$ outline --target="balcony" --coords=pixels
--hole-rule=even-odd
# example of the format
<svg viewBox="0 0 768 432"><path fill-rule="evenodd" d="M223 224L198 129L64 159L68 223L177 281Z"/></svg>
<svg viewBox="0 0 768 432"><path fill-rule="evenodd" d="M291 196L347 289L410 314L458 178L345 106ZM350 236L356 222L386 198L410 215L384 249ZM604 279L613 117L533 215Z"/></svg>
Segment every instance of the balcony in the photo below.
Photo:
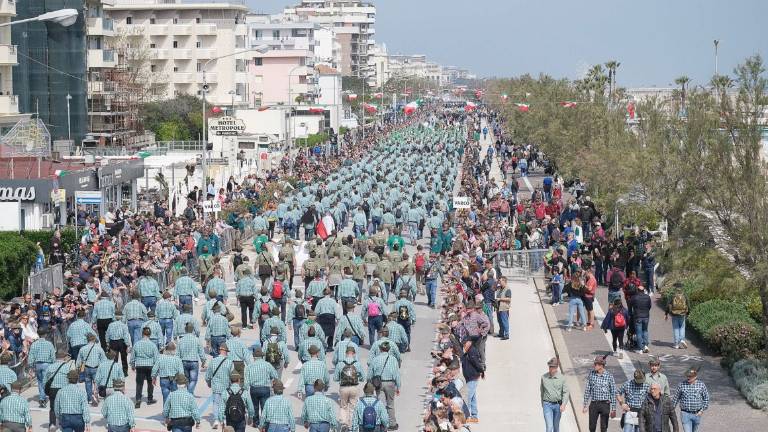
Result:
<svg viewBox="0 0 768 432"><path fill-rule="evenodd" d="M217 28L216 24L204 23L196 24L194 27L197 35L217 35Z"/></svg>
<svg viewBox="0 0 768 432"><path fill-rule="evenodd" d="M195 50L196 55L198 60L199 59L211 59L217 56L217 51L214 49L208 49L200 48Z"/></svg>
<svg viewBox="0 0 768 432"><path fill-rule="evenodd" d="M17 53L15 45L0 45L0 65L18 65L17 58Z"/></svg>
<svg viewBox="0 0 768 432"><path fill-rule="evenodd" d="M89 49L88 51L87 66L90 68L114 68L116 65L115 54L114 50L98 49Z"/></svg>
<svg viewBox="0 0 768 432"><path fill-rule="evenodd" d="M87 31L88 35L100 36L114 36L114 22L112 19L101 17L87 18Z"/></svg>
<svg viewBox="0 0 768 432"><path fill-rule="evenodd" d="M192 58L190 49L174 49L170 50L173 57L175 59L179 60L190 59Z"/></svg>
<svg viewBox="0 0 768 432"><path fill-rule="evenodd" d="M150 50L150 57L153 59L164 60L168 60L172 58L171 51L172 50L164 49L159 49L153 48L151 49Z"/></svg>
<svg viewBox="0 0 768 432"><path fill-rule="evenodd" d="M16 15L16 0L0 0L0 16L4 16L9 15L13 16Z"/></svg>
<svg viewBox="0 0 768 432"><path fill-rule="evenodd" d="M188 24L173 24L168 26L170 35L192 35L193 33L192 29L192 25Z"/></svg>
<svg viewBox="0 0 768 432"><path fill-rule="evenodd" d="M206 72L205 75L205 82L210 83L216 83L218 82L218 78L217 73L213 72ZM197 82L201 83L204 82L203 78L203 74L204 73L201 72L197 73Z"/></svg>
<svg viewBox="0 0 768 432"><path fill-rule="evenodd" d="M194 73L174 73L172 78L174 83L177 84L187 84L196 82L196 77Z"/></svg>
<svg viewBox="0 0 768 432"><path fill-rule="evenodd" d="M17 95L0 95L0 115L11 115L19 113L18 108L18 99Z"/></svg>
<svg viewBox="0 0 768 432"><path fill-rule="evenodd" d="M168 34L168 25L160 24L147 24L146 27L146 33L151 36L164 36Z"/></svg>

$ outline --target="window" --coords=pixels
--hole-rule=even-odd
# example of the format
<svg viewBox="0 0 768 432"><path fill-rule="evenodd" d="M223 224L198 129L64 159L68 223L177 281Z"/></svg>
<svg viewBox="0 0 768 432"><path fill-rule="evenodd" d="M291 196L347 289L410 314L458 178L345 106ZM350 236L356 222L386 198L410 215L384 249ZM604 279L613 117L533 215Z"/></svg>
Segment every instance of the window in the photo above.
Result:
<svg viewBox="0 0 768 432"><path fill-rule="evenodd" d="M173 48L178 48L178 41L174 40L173 43Z"/></svg>
<svg viewBox="0 0 768 432"><path fill-rule="evenodd" d="M258 57L253 59L253 64L256 66L262 66L263 64L263 59Z"/></svg>
<svg viewBox="0 0 768 432"><path fill-rule="evenodd" d="M179 68L176 66L173 67L173 72L179 72Z"/></svg>
<svg viewBox="0 0 768 432"><path fill-rule="evenodd" d="M254 84L262 84L263 82L263 76L261 75L254 75L252 79Z"/></svg>
<svg viewBox="0 0 768 432"><path fill-rule="evenodd" d="M197 62L196 64L196 68L197 72L202 72L203 70L203 66L201 62Z"/></svg>
<svg viewBox="0 0 768 432"><path fill-rule="evenodd" d="M153 64L151 65L150 66L150 71L152 72L156 72L156 66L157 65Z"/></svg>
<svg viewBox="0 0 768 432"><path fill-rule="evenodd" d="M301 66L305 66L306 64L306 59L305 57L301 57L299 60L299 65Z"/></svg>
<svg viewBox="0 0 768 432"><path fill-rule="evenodd" d="M273 30L272 35L273 39L279 39L280 37L280 31L278 30Z"/></svg>
<svg viewBox="0 0 768 432"><path fill-rule="evenodd" d="M130 25L131 23L132 25L132 18L133 17L130 16L126 17L126 24Z"/></svg>
<svg viewBox="0 0 768 432"><path fill-rule="evenodd" d="M196 48L202 48L202 44L201 41L196 41Z"/></svg>
<svg viewBox="0 0 768 432"><path fill-rule="evenodd" d="M178 24L178 19L179 18L175 17L173 19L173 24Z"/></svg>
<svg viewBox="0 0 768 432"><path fill-rule="evenodd" d="M150 48L152 49L156 48L156 44L154 43L150 43Z"/></svg>
<svg viewBox="0 0 768 432"><path fill-rule="evenodd" d="M196 24L200 24L202 22L202 18L200 17L196 17L195 20Z"/></svg>
<svg viewBox="0 0 768 432"><path fill-rule="evenodd" d="M242 96L247 93L246 84L244 83L236 83L235 92L236 96Z"/></svg>
<svg viewBox="0 0 768 432"><path fill-rule="evenodd" d="M262 35L260 30L253 30L253 37L256 39L260 39Z"/></svg>
<svg viewBox="0 0 768 432"><path fill-rule="evenodd" d="M156 24L156 19L155 17L151 17L150 20L150 24Z"/></svg>

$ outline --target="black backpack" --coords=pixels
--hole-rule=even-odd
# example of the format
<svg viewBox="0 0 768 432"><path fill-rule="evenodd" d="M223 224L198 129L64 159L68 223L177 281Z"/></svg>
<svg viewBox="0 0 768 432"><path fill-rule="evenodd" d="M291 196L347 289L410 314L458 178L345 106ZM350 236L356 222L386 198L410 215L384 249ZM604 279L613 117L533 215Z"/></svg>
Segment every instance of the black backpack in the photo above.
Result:
<svg viewBox="0 0 768 432"><path fill-rule="evenodd" d="M395 217L398 219L402 218L403 214L403 213L401 208L397 208L395 213Z"/></svg>
<svg viewBox="0 0 768 432"><path fill-rule="evenodd" d="M225 413L226 423L229 425L237 424L245 420L245 412L246 410L245 403L242 397L243 390L241 388L237 393L233 393L231 389L228 389L229 396L225 408Z"/></svg>
<svg viewBox="0 0 768 432"><path fill-rule="evenodd" d="M618 271L614 271L611 276L611 278L609 282L609 288L614 291L617 290L621 289L623 284L623 279L621 273Z"/></svg>
<svg viewBox="0 0 768 432"><path fill-rule="evenodd" d="M296 305L294 312L294 319L300 319L302 320L306 318L306 309L304 303L300 303Z"/></svg>
<svg viewBox="0 0 768 432"><path fill-rule="evenodd" d="M236 268L243 263L242 255L240 253L236 253L233 258L233 268L237 269Z"/></svg>

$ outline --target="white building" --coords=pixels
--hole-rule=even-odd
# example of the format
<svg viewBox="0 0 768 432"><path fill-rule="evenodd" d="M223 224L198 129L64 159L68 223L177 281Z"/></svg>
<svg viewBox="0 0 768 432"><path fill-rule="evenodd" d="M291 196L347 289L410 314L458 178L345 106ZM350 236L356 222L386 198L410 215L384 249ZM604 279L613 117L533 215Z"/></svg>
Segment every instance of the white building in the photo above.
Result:
<svg viewBox="0 0 768 432"><path fill-rule="evenodd" d="M385 44L376 44L373 49L371 61L374 67L375 87L380 88L389 80L390 76L389 63L389 59L386 46Z"/></svg>
<svg viewBox="0 0 768 432"><path fill-rule="evenodd" d="M285 8L284 14L305 18L310 21L318 24L328 30L333 29L335 38L340 48L338 57L332 56L339 61L337 67L344 76L352 76L366 79L370 85L374 85L374 73L371 63L372 51L374 44L376 7L372 4L357 0L302 0L300 4ZM324 52L323 57L328 54Z"/></svg>
<svg viewBox="0 0 768 432"><path fill-rule="evenodd" d="M114 21L116 33L140 37L145 46L136 48L149 50L151 72L161 81L156 99L172 98L180 94L202 95L203 80L209 87L206 99L214 105L242 107L248 105L249 97L247 74L247 65L254 55L246 50L247 29L245 19L248 9L243 0L208 0L204 3L194 2L185 3L181 0L114 0L116 4L105 8Z"/></svg>
<svg viewBox="0 0 768 432"><path fill-rule="evenodd" d="M20 114L19 112L17 95L13 94L13 77L12 68L18 64L16 46L11 44L11 26L0 27L0 134L4 133L8 130L21 119L29 118L29 114ZM12 18L16 16L16 0L0 0L0 23L6 23L12 21Z"/></svg>
<svg viewBox="0 0 768 432"><path fill-rule="evenodd" d="M326 109L326 115L329 122L328 126L338 133L340 122L343 115L342 80L341 73L335 69L324 65L318 65L315 67L318 80L318 105Z"/></svg>

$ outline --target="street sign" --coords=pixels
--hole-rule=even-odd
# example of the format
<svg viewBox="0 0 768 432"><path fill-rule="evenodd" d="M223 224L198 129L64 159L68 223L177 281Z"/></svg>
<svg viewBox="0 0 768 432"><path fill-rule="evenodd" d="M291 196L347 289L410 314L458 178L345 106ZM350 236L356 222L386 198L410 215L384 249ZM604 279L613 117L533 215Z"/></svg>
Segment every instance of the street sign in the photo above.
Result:
<svg viewBox="0 0 768 432"><path fill-rule="evenodd" d="M453 207L456 209L467 209L471 207L471 198L467 197L453 197Z"/></svg>
<svg viewBox="0 0 768 432"><path fill-rule="evenodd" d="M245 130L245 125L242 119L240 119L230 116L223 116L218 118L213 118L209 120L209 128L212 133L217 136L234 136L241 135Z"/></svg>
<svg viewBox="0 0 768 432"><path fill-rule="evenodd" d="M53 189L51 192L51 201L55 204L60 204L65 202L66 200L66 190L64 189Z"/></svg>
<svg viewBox="0 0 768 432"><path fill-rule="evenodd" d="M75 196L76 204L101 204L101 191L76 191Z"/></svg>
<svg viewBox="0 0 768 432"><path fill-rule="evenodd" d="M202 202L203 208L204 213L219 212L222 210L221 202L218 200L207 200Z"/></svg>

